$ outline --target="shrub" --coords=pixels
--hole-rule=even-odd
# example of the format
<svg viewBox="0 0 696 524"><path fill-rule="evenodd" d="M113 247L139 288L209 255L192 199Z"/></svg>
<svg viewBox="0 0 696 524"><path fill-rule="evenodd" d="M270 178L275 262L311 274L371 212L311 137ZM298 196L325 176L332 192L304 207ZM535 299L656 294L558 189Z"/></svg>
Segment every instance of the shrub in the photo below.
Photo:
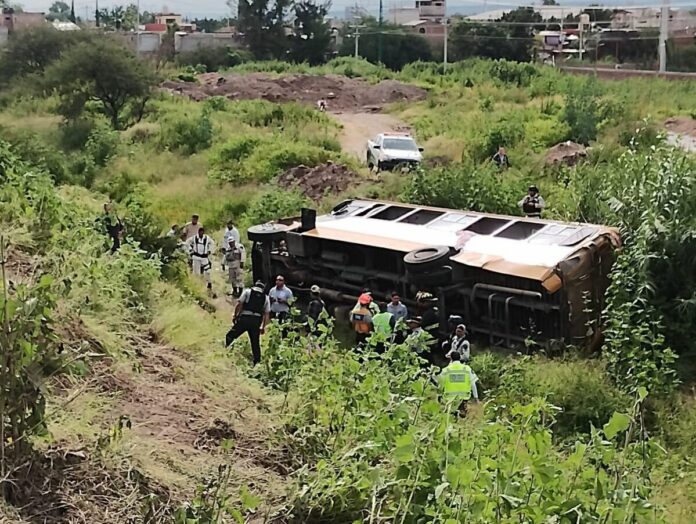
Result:
<svg viewBox="0 0 696 524"><path fill-rule="evenodd" d="M244 227L263 223L280 218L292 216L296 216L301 207L308 205L309 201L303 196L296 192L290 191L280 191L273 189L265 192L252 199L247 209L242 218L242 223Z"/></svg>
<svg viewBox="0 0 696 524"><path fill-rule="evenodd" d="M488 128L477 140L472 141L469 147L469 151L472 158L482 161L491 157L497 151L500 146L511 147L516 144L523 134L523 128L517 116L511 116L511 117L492 124Z"/></svg>
<svg viewBox="0 0 696 524"><path fill-rule="evenodd" d="M539 118L530 121L525 124L524 133L526 142L533 150L541 150L566 140L570 131L569 125L554 118Z"/></svg>
<svg viewBox="0 0 696 524"><path fill-rule="evenodd" d="M588 144L597 137L597 126L599 121L598 90L595 83L591 79L582 82L570 84L571 88L566 96L564 115L564 119L570 128L570 138L576 142L583 144Z"/></svg>
<svg viewBox="0 0 696 524"><path fill-rule="evenodd" d="M310 145L300 142L283 142L276 140L251 136L235 137L219 149L211 158L209 175L213 178L238 184L250 181L266 182L284 170L302 164L312 167L328 160L332 157L333 153L320 147Z"/></svg>
<svg viewBox="0 0 696 524"><path fill-rule="evenodd" d="M509 61L503 59L491 62L490 74L493 78L497 79L506 84L514 84L520 87L525 87L529 85L532 79L539 75L537 67L532 64Z"/></svg>
<svg viewBox="0 0 696 524"><path fill-rule="evenodd" d="M172 150L177 150L185 154L194 154L210 147L213 136L213 127L209 117L207 111L203 111L195 117L178 117L165 119L161 127L160 136L160 146Z"/></svg>
<svg viewBox="0 0 696 524"><path fill-rule="evenodd" d="M38 135L29 131L0 128L0 139L6 140L12 147L14 151L20 158L25 159L26 165L45 172L49 174L56 184L61 184L72 181L70 168L67 163L64 155L56 148L48 144Z"/></svg>
<svg viewBox="0 0 696 524"><path fill-rule="evenodd" d="M160 125L155 123L147 122L140 122L123 131L123 136L126 142L131 143L145 143L158 136L160 132Z"/></svg>
<svg viewBox="0 0 696 524"><path fill-rule="evenodd" d="M554 431L560 438L582 433L590 433L591 427L599 427L610 418L614 411L626 409L630 406L631 398L616 387L606 372L603 362L577 359L551 360L541 356L519 359L508 359L504 366L496 368L501 378L497 382L497 386L492 392L494 404L499 407L498 412L515 402L530 402L535 398L542 398L560 409L556 416Z"/></svg>
<svg viewBox="0 0 696 524"><path fill-rule="evenodd" d="M179 54L176 60L179 65L188 66L192 66L203 65L208 72L218 71L219 69L231 67L241 64L244 60L242 54L232 51L227 47L202 47L192 51Z"/></svg>
<svg viewBox="0 0 696 524"><path fill-rule="evenodd" d="M98 166L105 166L107 162L117 151L120 141L119 133L111 128L106 122L101 120L96 122L89 136L85 145L85 152L94 162Z"/></svg>
<svg viewBox="0 0 696 524"><path fill-rule="evenodd" d="M81 150L87 142L94 128L95 124L94 120L85 118L66 121L60 125L59 141L61 147L65 150Z"/></svg>
<svg viewBox="0 0 696 524"><path fill-rule="evenodd" d="M465 162L426 171L419 171L412 178L402 195L404 200L412 203L451 208L505 214L517 214L517 188L506 179L501 179L490 164L479 166Z"/></svg>

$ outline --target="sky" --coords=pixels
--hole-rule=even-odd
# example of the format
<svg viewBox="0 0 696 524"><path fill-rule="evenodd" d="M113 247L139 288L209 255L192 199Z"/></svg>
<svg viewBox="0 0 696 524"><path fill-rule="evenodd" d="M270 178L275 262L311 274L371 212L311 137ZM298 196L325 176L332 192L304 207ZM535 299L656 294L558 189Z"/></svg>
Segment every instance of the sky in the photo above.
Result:
<svg viewBox="0 0 696 524"><path fill-rule="evenodd" d="M159 2L155 0L140 0L141 12L146 10L151 12L168 11L178 12L189 18L199 18L208 17L221 18L230 15L230 10L223 0L168 0L164 2ZM510 8L517 5L513 0L497 0L493 1L471 0L449 0L447 8L448 14L472 14L480 12ZM571 6L597 4L609 6L660 6L661 0L559 0L559 4ZM41 11L46 12L54 0L16 0L27 11ZM92 19L95 7L95 0L75 0L75 10L77 15L84 17L87 11ZM342 16L346 6L355 5L355 0L333 0L331 14L335 16ZM387 16L390 7L410 7L415 4L415 0L384 0L384 15ZM358 0L358 4L375 16L378 12L379 0ZM696 7L696 0L671 0L672 7ZM120 1L116 0L99 0L100 7L129 4L129 0ZM529 1L526 5L541 4L540 0L536 2ZM71 0L64 0L68 4Z"/></svg>

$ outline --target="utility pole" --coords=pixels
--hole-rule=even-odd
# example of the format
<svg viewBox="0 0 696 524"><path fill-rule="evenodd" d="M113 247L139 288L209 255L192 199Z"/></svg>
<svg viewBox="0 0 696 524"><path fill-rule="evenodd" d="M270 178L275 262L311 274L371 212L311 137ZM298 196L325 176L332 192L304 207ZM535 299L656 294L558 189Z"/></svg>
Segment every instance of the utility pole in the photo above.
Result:
<svg viewBox="0 0 696 524"><path fill-rule="evenodd" d="M667 59L666 52L666 42L668 37L669 23L669 0L663 0L661 9L660 22L660 28L658 49L659 59L659 72L662 73L666 72Z"/></svg>
<svg viewBox="0 0 696 524"><path fill-rule="evenodd" d="M99 11L98 0L95 0L95 17L96 27L100 27L100 20Z"/></svg>
<svg viewBox="0 0 696 524"><path fill-rule="evenodd" d="M363 26L359 24L358 20L356 20L355 25L355 30L353 35L354 37L354 55L356 59L359 58L359 39L360 35L359 30Z"/></svg>
<svg viewBox="0 0 696 524"><path fill-rule="evenodd" d="M137 0L136 7L137 12L136 15L136 22L135 26L136 36L136 55L140 55L140 0Z"/></svg>
<svg viewBox="0 0 696 524"><path fill-rule="evenodd" d="M444 36L443 57L443 72L447 72L448 58L448 20L446 17L443 19L444 29Z"/></svg>
<svg viewBox="0 0 696 524"><path fill-rule="evenodd" d="M383 37L382 33L383 23L383 0L379 0L379 5L378 38L377 62L380 63L382 62L382 51Z"/></svg>

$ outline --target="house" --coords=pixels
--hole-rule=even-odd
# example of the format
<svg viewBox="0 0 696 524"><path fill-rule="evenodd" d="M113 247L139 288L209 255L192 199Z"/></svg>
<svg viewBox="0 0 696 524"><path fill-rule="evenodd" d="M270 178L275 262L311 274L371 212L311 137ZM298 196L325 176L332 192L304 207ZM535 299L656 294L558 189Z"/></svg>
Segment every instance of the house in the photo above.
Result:
<svg viewBox="0 0 696 524"><path fill-rule="evenodd" d="M661 8L626 8L615 10L610 27L614 29L636 30L649 29L659 30L661 23ZM689 10L685 9L674 8L669 10L669 31L670 35L676 34L691 33L692 36L696 30L696 14L692 14Z"/></svg>
<svg viewBox="0 0 696 524"><path fill-rule="evenodd" d="M444 44L445 26L444 21L422 20L418 20L404 23L403 25L408 31L416 34L426 39L430 45L435 50L441 50Z"/></svg>
<svg viewBox="0 0 696 524"><path fill-rule="evenodd" d="M580 15L586 8L581 6L540 6L534 6L534 11L539 13L544 20L552 19L563 20L569 15L574 16ZM504 15L516 9L511 7L511 8L488 11L468 16L466 18L472 21L493 21L501 19Z"/></svg>
<svg viewBox="0 0 696 524"><path fill-rule="evenodd" d="M395 24L402 25L422 20L432 22L441 23L444 19L446 15L446 0L415 0L414 7L393 7L389 9L388 20Z"/></svg>
<svg viewBox="0 0 696 524"><path fill-rule="evenodd" d="M183 19L182 15L173 13L158 13L154 15L154 23L161 25L174 25L181 26Z"/></svg>
<svg viewBox="0 0 696 524"><path fill-rule="evenodd" d="M0 27L6 27L8 34L18 30L26 29L43 25L47 23L45 17L44 13L34 12L17 12L12 8L2 8L0 18Z"/></svg>

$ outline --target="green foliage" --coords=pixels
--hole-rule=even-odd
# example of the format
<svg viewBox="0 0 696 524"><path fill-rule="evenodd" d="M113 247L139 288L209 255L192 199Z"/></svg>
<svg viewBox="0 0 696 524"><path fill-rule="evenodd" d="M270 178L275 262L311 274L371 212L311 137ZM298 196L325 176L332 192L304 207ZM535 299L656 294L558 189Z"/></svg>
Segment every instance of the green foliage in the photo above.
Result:
<svg viewBox="0 0 696 524"><path fill-rule="evenodd" d="M530 121L525 124L524 132L525 140L532 149L539 151L559 143L567 139L570 132L570 127L564 122L562 122L555 118L539 118Z"/></svg>
<svg viewBox="0 0 696 524"><path fill-rule="evenodd" d="M3 439L0 444L3 449L2 458L2 471L8 471L8 465L25 458L30 447L29 437L45 431L44 413L46 400L43 387L44 375L61 371L61 359L53 328L53 310L56 298L51 292L52 278L45 276L31 286L21 284L11 291L5 269L7 246L5 238L0 237L0 254L2 266L2 288L0 292L0 346L2 350L0 361L0 421Z"/></svg>
<svg viewBox="0 0 696 524"><path fill-rule="evenodd" d="M293 32L289 37L289 55L295 62L306 62L313 66L325 62L329 53L332 37L330 24L326 19L330 3L316 3L312 0L300 0L293 3L294 18L293 23Z"/></svg>
<svg viewBox="0 0 696 524"><path fill-rule="evenodd" d="M176 61L179 65L186 66L194 66L201 65L205 66L205 71L210 72L214 72L226 68L237 66L245 61L245 51L235 51L226 47L200 47L198 49L177 55Z"/></svg>
<svg viewBox="0 0 696 524"><path fill-rule="evenodd" d="M599 422L603 430L592 429L589 438L574 441L564 454L553 448L554 407L539 398L525 404L510 405L482 425L474 419L459 424L439 401L428 370L421 368L418 356L404 346L391 345L383 355L343 351L331 337L323 340L319 351L310 340L292 331L283 339L277 329L271 329L266 354L272 364L255 368L260 379L286 392L283 445L298 463L286 513L299 521L323 521L346 522L367 520L412 523L424 521L445 522L505 522L588 519L619 523L628 515L633 522L653 522L661 518L648 501L650 487L647 475L662 451L644 436L639 423L640 400L627 412L611 413Z"/></svg>
<svg viewBox="0 0 696 524"><path fill-rule="evenodd" d="M565 106L564 119L570 128L570 139L581 144L588 144L597 138L597 127L599 122L598 107L598 85L591 79L574 84L571 84L572 87L566 95Z"/></svg>
<svg viewBox="0 0 696 524"><path fill-rule="evenodd" d="M516 199L518 190L514 185L498 175L494 167L490 165L476 166L470 163L462 163L418 172L414 175L402 194L403 200L414 203L435 206L507 214L517 214Z"/></svg>
<svg viewBox="0 0 696 524"><path fill-rule="evenodd" d="M284 170L299 165L315 166L332 158L333 153L323 148L300 142L283 142L279 139L248 136L234 138L220 147L211 157L209 175L215 179L240 184L251 181L267 182Z"/></svg>
<svg viewBox="0 0 696 524"><path fill-rule="evenodd" d="M94 125L88 137L84 148L86 153L97 166L105 166L107 163L116 153L120 143L120 137L118 132L114 130L104 120L99 120Z"/></svg>
<svg viewBox="0 0 696 524"><path fill-rule="evenodd" d="M390 70L399 71L406 65L413 62L433 60L433 54L427 40L418 34L405 33L400 26L384 22L382 26L382 48L381 63ZM361 29L359 48L359 56L374 64L378 63L378 46L379 33L378 22L373 18L363 19L362 23L368 27ZM345 34L338 54L345 56L354 56L355 39L349 34Z"/></svg>
<svg viewBox="0 0 696 524"><path fill-rule="evenodd" d="M100 39L93 42L79 44L71 47L47 69L45 74L47 85L56 90L61 100L59 112L68 119L80 118L91 100L96 100L98 110L106 116L115 130L135 120L139 120L156 79L149 67L129 51L110 39ZM127 111L132 113L128 119Z"/></svg>
<svg viewBox="0 0 696 524"><path fill-rule="evenodd" d="M270 189L253 198L242 218L242 224L246 227L257 224L261 224L282 217L293 216L297 214L299 209L307 205L308 201L305 197L295 192L285 191L281 192L274 189Z"/></svg>
<svg viewBox="0 0 696 524"><path fill-rule="evenodd" d="M65 32L57 31L51 27L35 27L13 33L11 38L0 57L0 86L25 75L40 74L53 62L58 59L63 51L79 43L90 39L89 33L82 31L71 31Z"/></svg>
<svg viewBox="0 0 696 524"><path fill-rule="evenodd" d="M174 115L163 120L160 131L159 143L162 148L173 150L177 150L184 154L190 155L197 153L210 147L213 137L213 126L209 116L209 111L205 109L196 116L191 118L191 115Z"/></svg>

